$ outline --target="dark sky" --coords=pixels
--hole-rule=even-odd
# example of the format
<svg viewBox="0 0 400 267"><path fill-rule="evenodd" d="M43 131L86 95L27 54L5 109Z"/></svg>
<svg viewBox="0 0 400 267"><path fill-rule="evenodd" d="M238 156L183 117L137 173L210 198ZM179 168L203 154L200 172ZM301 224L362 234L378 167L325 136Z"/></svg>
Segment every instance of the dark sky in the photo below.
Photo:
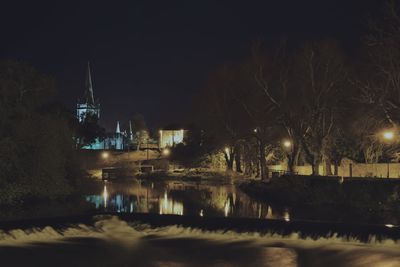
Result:
<svg viewBox="0 0 400 267"><path fill-rule="evenodd" d="M370 0L270 1L219 1L215 0L157 1L61 1L2 1L0 8L0 59L14 59L28 62L40 71L54 76L57 81L60 98L68 108L74 109L78 97L83 96L86 62L91 61L95 97L100 99L102 107L102 124L109 129L114 129L116 119L124 123L133 113L142 113L150 126L157 127L173 122L185 121L194 92L200 88L213 68L222 63L238 60L248 54L253 40L277 40L283 35L294 41L313 38L336 38L350 51L359 45L361 35L365 32L368 14L375 15L382 0Z"/></svg>

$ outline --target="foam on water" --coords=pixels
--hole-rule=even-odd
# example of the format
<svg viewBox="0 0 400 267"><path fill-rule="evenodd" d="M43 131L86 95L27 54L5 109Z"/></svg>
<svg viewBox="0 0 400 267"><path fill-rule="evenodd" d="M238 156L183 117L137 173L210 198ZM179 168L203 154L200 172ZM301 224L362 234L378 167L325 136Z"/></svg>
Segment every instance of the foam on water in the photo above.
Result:
<svg viewBox="0 0 400 267"><path fill-rule="evenodd" d="M175 238L179 237L192 238L208 238L222 241L239 240L243 239L262 242L280 240L301 242L307 244L341 244L363 246L371 247L377 245L380 247L391 247L400 248L399 243L391 239L380 240L371 235L370 240L367 244L362 242L355 237L343 237L331 232L330 237L320 237L317 239L311 237L301 238L299 233L295 233L285 236L275 233L266 233L262 234L257 232L238 233L231 230L209 231L196 228L176 226L157 227L155 228L145 224L132 223L128 223L120 219L116 216L95 216L96 221L93 227L83 224L71 225L67 228L61 229L55 229L51 226L47 226L43 228L15 229L7 231L0 230L0 244L9 243L21 243L35 241L50 241L59 240L68 237L83 237L87 236L107 239L124 240L134 240L147 235L156 235L160 237L171 237Z"/></svg>
<svg viewBox="0 0 400 267"><path fill-rule="evenodd" d="M243 248L258 248L257 265L267 261L270 265L259 265L261 266L298 266L300 260L308 259L308 266L321 266L326 261L331 261L337 264L331 266L370 266L383 267L400 266L400 245L392 240L379 241L372 237L370 243L363 243L356 239L350 239L339 237L335 234L329 238L323 237L315 239L309 237L302 239L298 233L294 233L288 236L283 236L276 234L261 234L256 232L240 233L232 231L207 231L187 227L171 226L154 228L146 224L128 223L112 216L102 216L97 218L95 224L91 226L81 224L62 229L56 229L49 226L43 228L17 229L6 231L0 231L0 246L10 246L14 247L29 246L38 243L61 243L76 238L91 238L131 248L139 244L148 246L159 254L165 253L166 248L171 249L171 245L165 245L157 243L161 240L184 240L192 242L204 240L215 246L227 246L230 250L239 244ZM186 250L185 246L178 242L173 244L177 250ZM204 253L208 253L206 248Z"/></svg>

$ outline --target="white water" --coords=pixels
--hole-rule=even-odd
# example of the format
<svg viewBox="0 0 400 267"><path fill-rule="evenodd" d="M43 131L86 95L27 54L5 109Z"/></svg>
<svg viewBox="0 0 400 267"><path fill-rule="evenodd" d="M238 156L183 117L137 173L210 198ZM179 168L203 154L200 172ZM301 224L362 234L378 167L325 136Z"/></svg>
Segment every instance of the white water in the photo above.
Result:
<svg viewBox="0 0 400 267"><path fill-rule="evenodd" d="M0 231L0 266L162 266L325 266L366 266L385 267L400 266L400 246L391 240L366 244L354 240L348 241L341 238L300 239L296 233L288 237L266 235L262 236L256 233L216 232L209 232L195 229L172 226L159 228L152 228L146 225L131 225L114 217L99 217L94 227L83 225L72 226L63 230L56 230L51 227L25 230L17 229L6 232Z"/></svg>

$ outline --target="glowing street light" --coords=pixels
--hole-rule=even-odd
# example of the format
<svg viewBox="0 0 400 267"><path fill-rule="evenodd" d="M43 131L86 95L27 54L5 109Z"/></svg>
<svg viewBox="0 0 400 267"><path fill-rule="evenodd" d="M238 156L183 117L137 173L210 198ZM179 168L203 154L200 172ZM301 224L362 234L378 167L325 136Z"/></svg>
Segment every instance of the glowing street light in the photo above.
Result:
<svg viewBox="0 0 400 267"><path fill-rule="evenodd" d="M382 136L384 140L388 142L393 141L393 140L395 137L395 135L393 131L391 130L385 130L384 132L383 130ZM390 178L390 161L388 161L387 164L387 178Z"/></svg>
<svg viewBox="0 0 400 267"><path fill-rule="evenodd" d="M171 152L170 149L166 148L162 151L162 155L165 156L169 156Z"/></svg>
<svg viewBox="0 0 400 267"><path fill-rule="evenodd" d="M284 142L283 140L283 146L286 148L290 148L292 145L290 141L289 140L285 140Z"/></svg>
<svg viewBox="0 0 400 267"><path fill-rule="evenodd" d="M104 159L108 159L109 155L109 153L107 152L103 152L101 155L102 158Z"/></svg>
<svg viewBox="0 0 400 267"><path fill-rule="evenodd" d="M383 133L383 137L384 139L389 141L394 139L394 135L393 131L384 131Z"/></svg>

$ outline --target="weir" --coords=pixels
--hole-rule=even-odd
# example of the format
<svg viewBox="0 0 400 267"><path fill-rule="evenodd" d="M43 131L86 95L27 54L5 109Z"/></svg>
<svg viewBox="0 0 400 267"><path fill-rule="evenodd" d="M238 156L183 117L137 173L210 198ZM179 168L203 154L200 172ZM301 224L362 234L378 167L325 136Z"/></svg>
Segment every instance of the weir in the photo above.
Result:
<svg viewBox="0 0 400 267"><path fill-rule="evenodd" d="M236 218L208 217L183 216L175 215L164 215L141 213L126 214L120 213L94 213L86 215L69 216L13 221L6 221L0 222L0 229L6 232L11 230L18 229L24 230L32 228L43 228L49 226L57 230L61 230L75 225L82 224L90 226L94 226L97 221L113 216L117 217L121 220L133 225L144 224L154 227L177 226L181 227L198 229L206 231L233 231L239 233L248 233L255 232L261 235L277 235L285 237L296 233L300 239L310 238L315 240L321 238L341 238L345 240L356 240L365 243L373 241L380 242L387 240L396 241L400 239L400 227L396 225L353 224L349 223L311 221L291 221L268 219Z"/></svg>

